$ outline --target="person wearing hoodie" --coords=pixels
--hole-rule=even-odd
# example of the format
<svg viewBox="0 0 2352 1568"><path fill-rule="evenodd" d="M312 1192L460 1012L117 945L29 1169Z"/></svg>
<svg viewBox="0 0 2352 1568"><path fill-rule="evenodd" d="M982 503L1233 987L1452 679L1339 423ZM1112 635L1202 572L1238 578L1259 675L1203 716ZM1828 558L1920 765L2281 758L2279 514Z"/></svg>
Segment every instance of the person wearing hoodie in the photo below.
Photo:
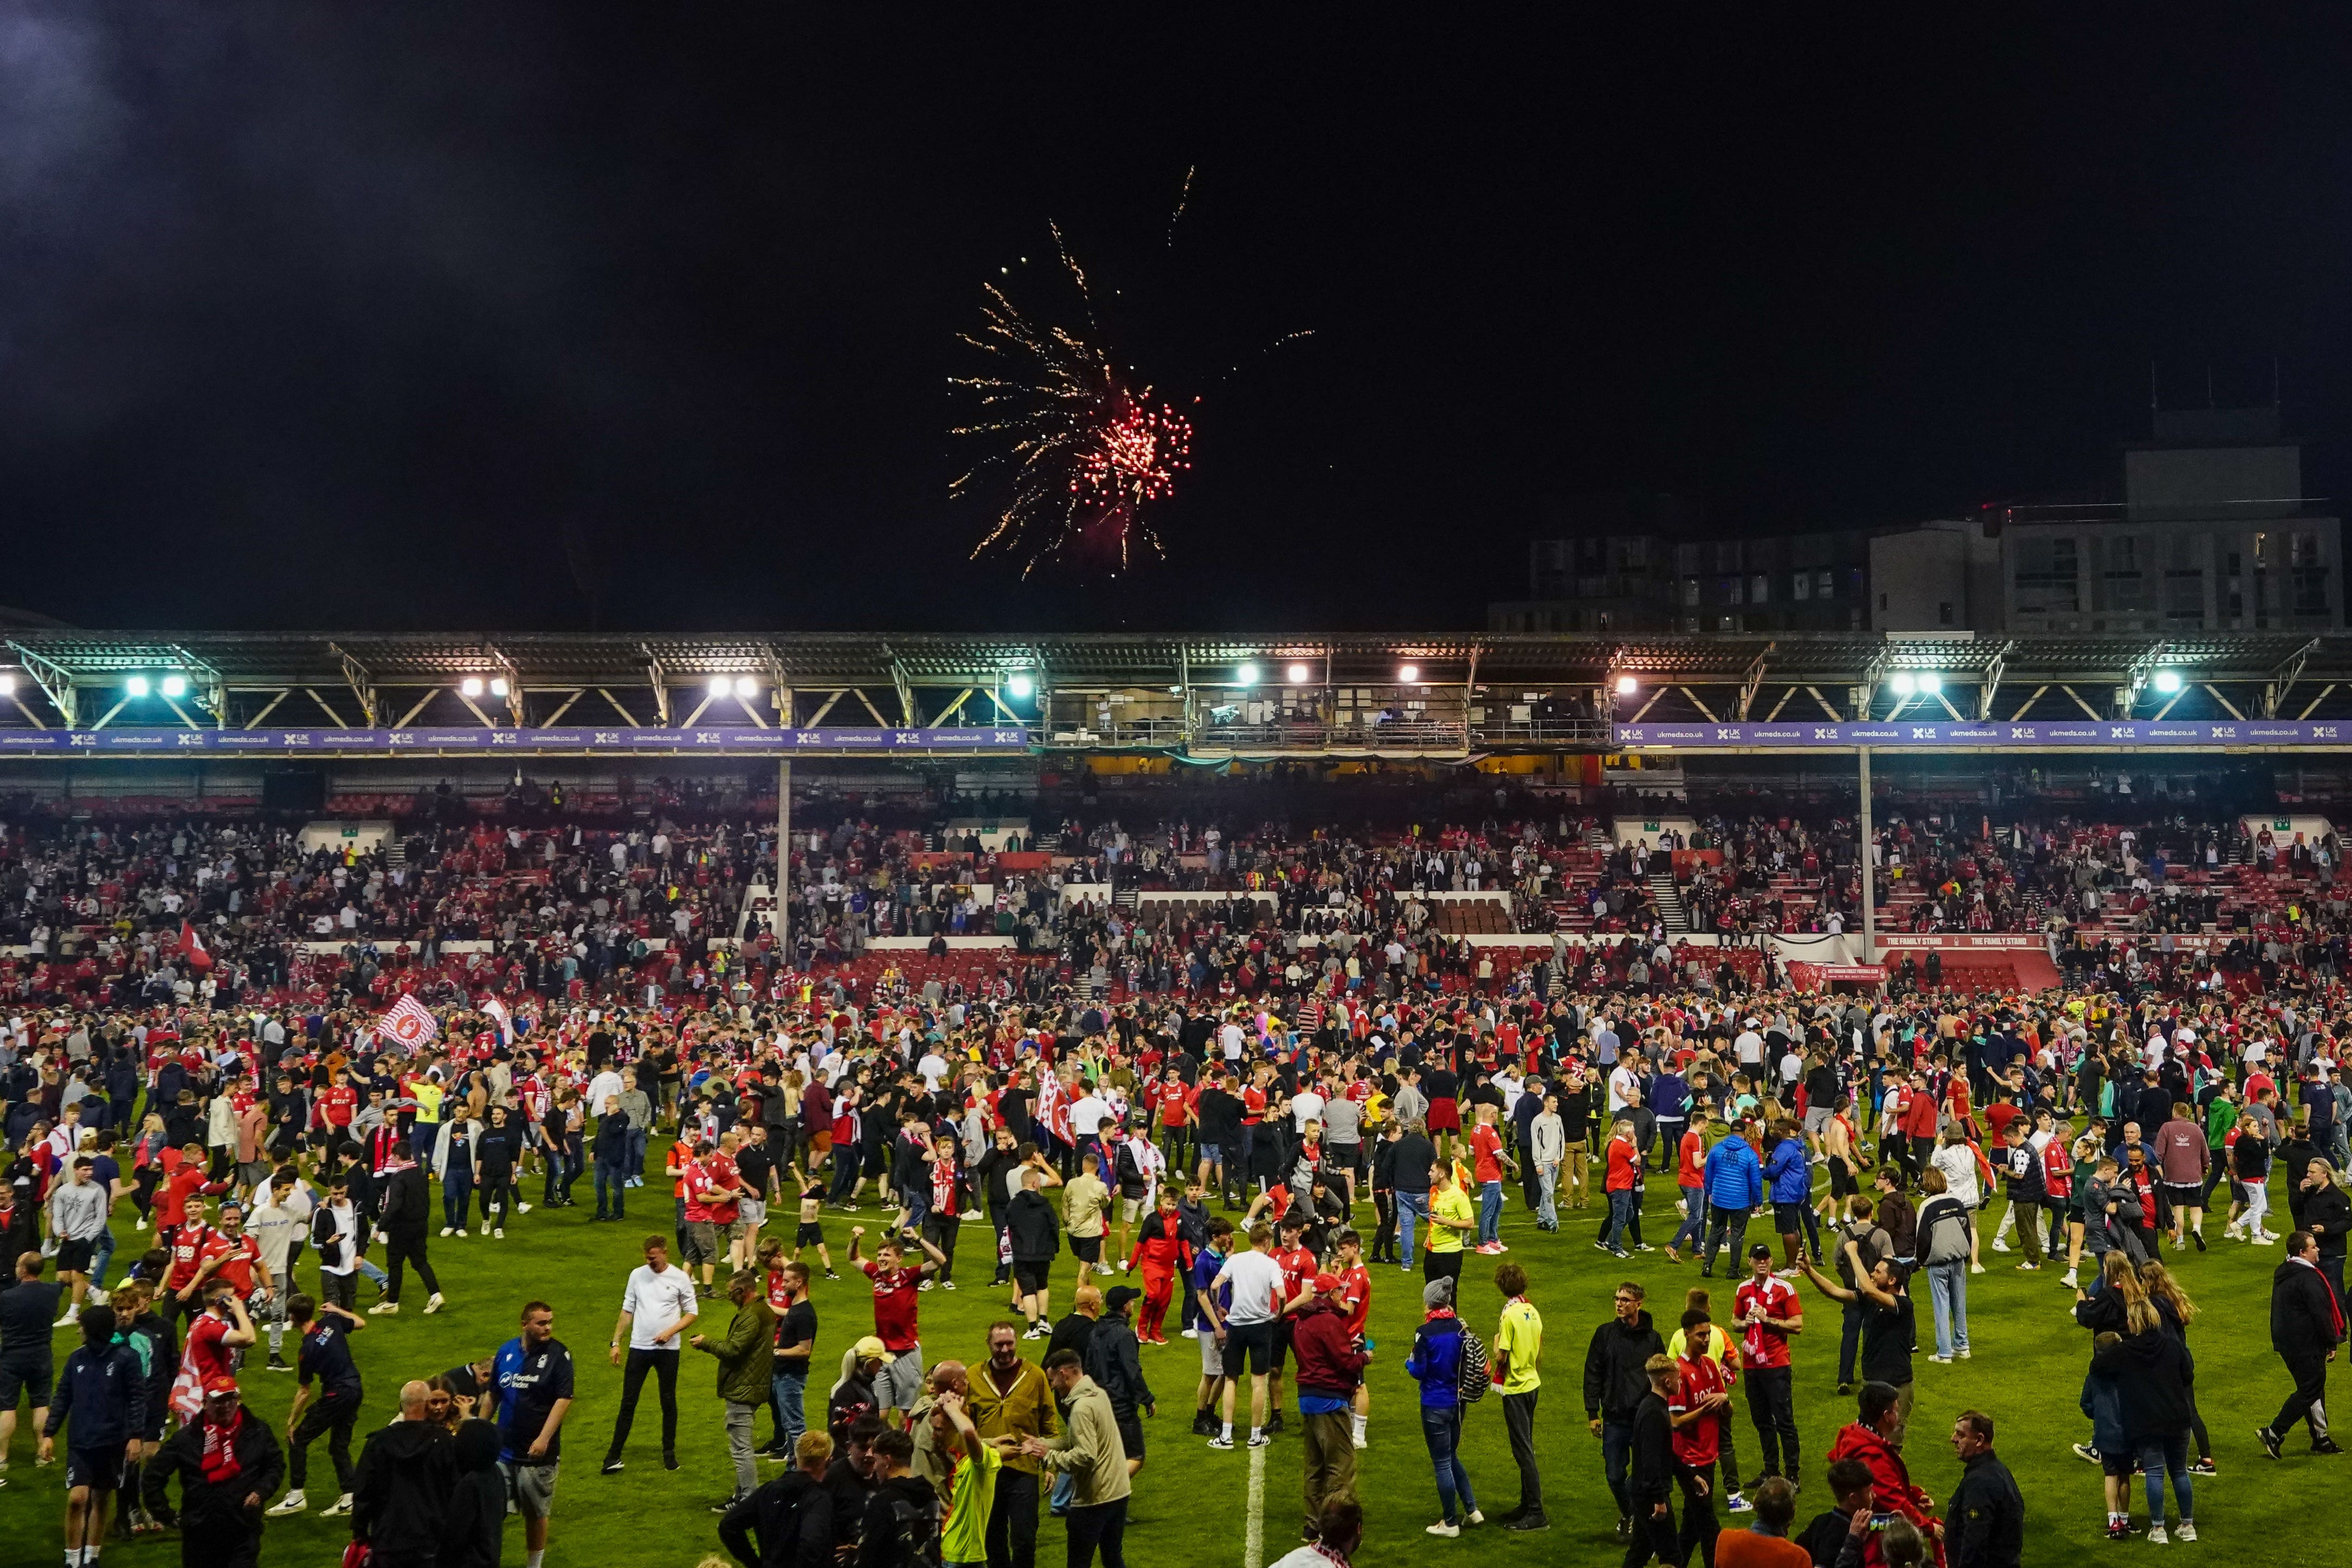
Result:
<svg viewBox="0 0 2352 1568"><path fill-rule="evenodd" d="M277 1490L284 1469L281 1448L268 1423L244 1407L235 1378L219 1374L205 1380L199 1416L182 1426L145 1465L142 1490L148 1513L166 1527L180 1527L183 1568L257 1568L264 1525L263 1501ZM175 1513L169 1502L170 1483L180 1481L181 1507Z"/></svg>
<svg viewBox="0 0 2352 1568"><path fill-rule="evenodd" d="M48 1462L57 1433L68 1427L65 1539L68 1562L95 1563L104 1542L111 1496L121 1484L126 1461L136 1461L142 1454L142 1435L147 1427L147 1383L137 1351L116 1342L117 1314L110 1305L85 1307L77 1320L85 1342L67 1358L47 1406L39 1446L40 1462Z"/></svg>
<svg viewBox="0 0 2352 1568"><path fill-rule="evenodd" d="M1145 1380L1139 1356L1139 1341L1129 1321L1130 1303L1141 1298L1143 1292L1133 1286L1117 1285L1104 1294L1102 1312L1081 1354L1086 1373L1108 1396L1131 1478L1144 1466L1145 1440L1139 1412L1156 1417L1156 1399Z"/></svg>
<svg viewBox="0 0 2352 1568"><path fill-rule="evenodd" d="M1628 1281L1615 1288L1613 1318L1596 1328L1588 1347L1583 1376L1583 1401L1591 1431L1601 1440L1607 1484L1618 1505L1620 1539L1633 1540L1635 1512L1627 1478L1633 1448L1635 1414L1651 1391L1650 1359L1665 1354L1665 1344L1644 1307L1645 1291L1638 1282Z"/></svg>
<svg viewBox="0 0 2352 1568"><path fill-rule="evenodd" d="M495 1421L477 1417L463 1419L455 1429L452 1445L455 1476L446 1513L437 1568L499 1568L507 1504L506 1481L497 1464L500 1437Z"/></svg>
<svg viewBox="0 0 2352 1568"><path fill-rule="evenodd" d="M1928 1537L1936 1529L1931 1495L1912 1484L1897 1442L1906 1419L1900 1392L1892 1385L1874 1381L1863 1383L1857 1393L1857 1420L1840 1429L1827 1458L1832 1466L1849 1458L1865 1467L1871 1475L1873 1506L1878 1512L1898 1514Z"/></svg>
<svg viewBox="0 0 2352 1568"><path fill-rule="evenodd" d="M2295 1385L2273 1420L2257 1433L2270 1458L2280 1458L2284 1436L2299 1419L2309 1423L2313 1455L2327 1455L2341 1451L2326 1431L2325 1398L2326 1370L2347 1332L2344 1307L2319 1267L2316 1240L2306 1231L2295 1231L2287 1238L2288 1256L2273 1272L2270 1312L2270 1333L2273 1348L2284 1363Z"/></svg>
<svg viewBox="0 0 2352 1568"><path fill-rule="evenodd" d="M1679 1375L1675 1362L1661 1351L1642 1364L1643 1392L1626 1428L1630 1464L1618 1534L1629 1542L1623 1568L1643 1568L1654 1558L1678 1565L1687 1561L1687 1548L1678 1537L1670 1499L1684 1472L1675 1449L1673 1420L1668 1401L1678 1390Z"/></svg>
<svg viewBox="0 0 2352 1568"><path fill-rule="evenodd" d="M1297 1381L1305 1449L1304 1517L1308 1530L1318 1529L1327 1500L1354 1491L1356 1469L1352 1403L1371 1354L1357 1348L1342 1302L1348 1284L1338 1274L1324 1272L1314 1277L1312 1298L1293 1312L1292 1348L1297 1363Z"/></svg>
<svg viewBox="0 0 2352 1568"><path fill-rule="evenodd" d="M1775 1228L1782 1246L1784 1271L1796 1270L1801 1249L1809 1250L1817 1265L1821 1260L1817 1223L1811 1210L1811 1164L1800 1124L1784 1120L1774 1127L1775 1145L1760 1169L1773 1206Z"/></svg>
<svg viewBox="0 0 2352 1568"><path fill-rule="evenodd" d="M1709 1149L1703 1165L1706 1206L1708 1211L1707 1232L1702 1254L1702 1277L1713 1278L1715 1259L1727 1236L1735 1261L1743 1254L1745 1228L1755 1207L1763 1200L1762 1167L1753 1146L1737 1127Z"/></svg>
<svg viewBox="0 0 2352 1568"><path fill-rule="evenodd" d="M824 1486L824 1476L834 1457L833 1438L822 1432L803 1432L795 1446L793 1468L783 1476L762 1485L749 1497L737 1500L718 1526L720 1541L745 1568L828 1568L834 1559L833 1493Z"/></svg>
<svg viewBox="0 0 2352 1568"><path fill-rule="evenodd" d="M1472 1484L1459 1456L1463 1416L1459 1393L1463 1326L1454 1310L1454 1280L1448 1275L1428 1281L1423 1291L1425 1319L1417 1331L1405 1370L1420 1385L1422 1428L1435 1474L1442 1512L1440 1521L1425 1528L1428 1534L1457 1538L1463 1524L1482 1525L1486 1518L1477 1506Z"/></svg>
<svg viewBox="0 0 2352 1568"><path fill-rule="evenodd" d="M452 1437L446 1427L428 1419L429 1389L422 1379L404 1384L399 1394L399 1418L368 1435L352 1479L352 1539L370 1544L372 1568L436 1568L446 1531L447 1511L457 1477Z"/></svg>
<svg viewBox="0 0 2352 1568"><path fill-rule="evenodd" d="M2112 1379L2120 1396L2123 1430L2127 1451L2135 1454L2145 1473L2149 1513L2148 1542L2166 1545L2164 1486L2168 1473L2179 1511L2178 1539L2189 1542L2198 1539L2193 1521L2193 1485L2188 1460L2194 1364L2185 1341L2165 1332L2157 1308L2143 1296L2129 1304L2126 1334L2109 1341L2102 1335L2091 1359L2094 1372ZM2109 1517L2108 1538L2126 1539L2130 1531L2127 1521Z"/></svg>

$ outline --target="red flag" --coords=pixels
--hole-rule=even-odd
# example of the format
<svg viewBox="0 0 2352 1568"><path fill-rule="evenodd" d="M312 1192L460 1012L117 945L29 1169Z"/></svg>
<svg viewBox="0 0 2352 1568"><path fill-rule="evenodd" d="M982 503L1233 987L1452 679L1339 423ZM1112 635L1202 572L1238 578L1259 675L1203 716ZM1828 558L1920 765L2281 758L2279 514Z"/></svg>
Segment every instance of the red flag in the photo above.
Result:
<svg viewBox="0 0 2352 1568"><path fill-rule="evenodd" d="M178 949L193 968L198 971L209 970L214 961L192 925L184 919Z"/></svg>

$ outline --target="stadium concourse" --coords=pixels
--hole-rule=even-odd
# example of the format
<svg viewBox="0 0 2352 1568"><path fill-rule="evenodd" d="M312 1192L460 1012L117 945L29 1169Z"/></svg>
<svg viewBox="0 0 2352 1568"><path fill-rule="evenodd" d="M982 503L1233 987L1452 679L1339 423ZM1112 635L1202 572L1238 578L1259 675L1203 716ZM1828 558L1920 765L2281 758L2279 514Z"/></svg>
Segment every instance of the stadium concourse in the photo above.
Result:
<svg viewBox="0 0 2352 1568"><path fill-rule="evenodd" d="M1163 789L822 774L796 789L779 922L776 800L716 766L654 779L344 788L297 814L230 795L26 790L0 808L0 1043L8 1153L0 1348L11 1551L158 1562L295 1561L364 1541L377 1562L953 1563L1245 1563L1419 1562L1481 1533L1501 1559L2052 1562L2106 1537L2322 1560L2284 1520L2337 1492L2324 1388L2343 1331L2346 908L2333 826L2301 804L2124 793L2086 774L2058 789L1879 795L1867 851L1883 962L1859 964L1864 848L1850 787L1694 769L1674 796L1527 791L1512 779L1431 769L1349 794L1265 771Z"/></svg>

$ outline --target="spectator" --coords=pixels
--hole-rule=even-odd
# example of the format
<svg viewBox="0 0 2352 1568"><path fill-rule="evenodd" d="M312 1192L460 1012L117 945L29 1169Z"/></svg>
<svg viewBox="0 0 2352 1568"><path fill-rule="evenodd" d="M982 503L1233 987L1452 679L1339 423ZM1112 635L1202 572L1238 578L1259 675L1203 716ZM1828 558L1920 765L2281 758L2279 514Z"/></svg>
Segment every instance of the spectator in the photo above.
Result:
<svg viewBox="0 0 2352 1568"><path fill-rule="evenodd" d="M1041 1463L1025 1450L1025 1439L1057 1437L1060 1425L1056 1406L1042 1369L1019 1356L1020 1333L1011 1322L998 1322L987 1330L988 1357L969 1377L969 1414L984 1437L1010 1439L1003 1450L1004 1469L996 1481L986 1526L985 1552L990 1563L1010 1563L1013 1568L1034 1568Z"/></svg>
<svg viewBox="0 0 2352 1568"><path fill-rule="evenodd" d="M2270 1310L2270 1334L2273 1349L2284 1361L2294 1386L2275 1416L2257 1433L2270 1458L2280 1458L2284 1437L2299 1420L2309 1425L2314 1455L2331 1455L2341 1451L2326 1428L2325 1396L2327 1367L2346 1336L2347 1319L2342 1301L2319 1266L2316 1240L2306 1231L2294 1231L2287 1237L2287 1257L2273 1272Z"/></svg>
<svg viewBox="0 0 2352 1568"><path fill-rule="evenodd" d="M831 1563L834 1553L833 1497L823 1479L834 1454L833 1439L824 1432L803 1432L794 1446L793 1469L732 1505L719 1525L720 1540L744 1568L806 1568Z"/></svg>
<svg viewBox="0 0 2352 1568"><path fill-rule="evenodd" d="M435 1568L448 1531L448 1510L458 1481L454 1440L446 1427L427 1418L428 1387L424 1381L410 1381L400 1389L398 1419L369 1434L352 1485L351 1504L353 1540L368 1543L374 1568Z"/></svg>
<svg viewBox="0 0 2352 1568"><path fill-rule="evenodd" d="M1754 1514L1747 1530L1718 1534L1714 1543L1713 1568L1812 1568L1813 1559L1805 1547L1790 1538L1795 1512L1796 1495L1794 1487L1785 1477L1769 1476L1756 1485L1752 1500Z"/></svg>
<svg viewBox="0 0 2352 1568"><path fill-rule="evenodd" d="M1950 1441L1964 1468L1948 1505L1942 1537L1948 1568L2019 1568L2023 1545L2024 1503L2013 1477L1994 1451L1994 1426L1991 1417L1971 1409L1956 1419Z"/></svg>
<svg viewBox="0 0 2352 1568"><path fill-rule="evenodd" d="M777 1321L767 1301L759 1276L748 1270L740 1270L728 1281L727 1295L736 1309L723 1340L716 1342L702 1334L692 1335L688 1343L693 1348L712 1354L718 1362L718 1393L725 1406L725 1427L733 1471L733 1490L714 1511L723 1514L758 1488L754 1437L757 1413L773 1398L773 1347Z"/></svg>
<svg viewBox="0 0 2352 1568"><path fill-rule="evenodd" d="M1628 1425L1626 1445L1630 1464L1623 1505L1630 1515L1621 1521L1620 1534L1629 1541L1623 1568L1643 1568L1655 1558L1678 1567L1688 1559L1677 1534L1670 1500L1679 1474L1669 1402L1678 1388L1677 1364L1661 1351L1650 1356L1641 1369L1646 1386Z"/></svg>
<svg viewBox="0 0 2352 1568"><path fill-rule="evenodd" d="M1493 1369L1513 1458L1519 1472L1520 1498L1517 1505L1498 1517L1504 1527L1516 1531L1549 1529L1535 1442L1535 1427L1541 1378L1542 1319L1527 1296L1528 1278L1522 1266L1506 1263L1496 1270L1495 1284L1505 1298L1494 1346Z"/></svg>
<svg viewBox="0 0 2352 1568"><path fill-rule="evenodd" d="M1634 1417L1651 1391L1650 1362L1664 1356L1665 1345L1644 1306L1644 1287L1629 1280L1615 1288L1613 1318L1596 1328L1588 1347L1583 1374L1583 1402L1590 1429L1601 1442L1607 1484L1619 1507L1619 1537L1630 1541L1637 1536L1637 1515L1627 1471L1633 1456Z"/></svg>
<svg viewBox="0 0 2352 1568"><path fill-rule="evenodd" d="M1425 1528L1428 1534L1457 1538L1463 1524L1477 1525L1486 1522L1460 1455L1462 1413L1460 1391L1464 1329L1454 1309L1454 1281L1450 1276L1429 1280L1423 1292L1425 1312L1405 1369L1420 1386L1421 1418L1424 1438L1434 1469L1442 1512L1441 1520Z"/></svg>
<svg viewBox="0 0 2352 1568"><path fill-rule="evenodd" d="M121 1483L125 1464L141 1458L147 1388L136 1351L116 1342L117 1314L110 1306L85 1307L78 1321L84 1343L69 1354L58 1379L55 1397L40 1430L39 1462L48 1463L57 1432L68 1428L65 1534L69 1561L94 1564L104 1543L110 1500Z"/></svg>
<svg viewBox="0 0 2352 1568"><path fill-rule="evenodd" d="M309 1448L319 1437L326 1435L338 1484L338 1500L320 1512L329 1515L350 1513L353 1506L354 1475L350 1439L363 1399L363 1384L348 1343L349 1335L365 1328L364 1319L330 1302L322 1306L309 1296L297 1294L288 1301L288 1315L299 1333L297 1361L298 1385L287 1425L291 1489L268 1512L273 1517L300 1513L305 1510Z"/></svg>
<svg viewBox="0 0 2352 1568"><path fill-rule="evenodd" d="M276 1490L283 1470L282 1451L267 1424L244 1408L235 1378L219 1375L205 1381L200 1416L183 1426L146 1464L142 1488L147 1511L165 1527L179 1526L183 1568L257 1568L264 1523L263 1500ZM171 1482L180 1483L181 1505L175 1512L169 1501Z"/></svg>
<svg viewBox="0 0 2352 1568"><path fill-rule="evenodd" d="M1348 1325L1344 1297L1348 1283L1338 1275L1326 1272L1313 1278L1311 1299L1293 1313L1292 1344L1297 1362L1297 1385L1304 1446L1305 1531L1309 1538L1319 1530L1324 1506L1330 1498L1353 1494L1356 1472L1353 1404L1371 1353L1358 1348Z"/></svg>
<svg viewBox="0 0 2352 1568"><path fill-rule="evenodd" d="M677 1381L686 1333L698 1319L699 1298L688 1273L669 1264L667 1239L656 1234L645 1237L642 1246L643 1263L629 1274L607 1354L612 1364L625 1367L620 1402L601 1473L610 1476L624 1469L624 1451L644 1382L649 1372L656 1376L662 1414L662 1452L664 1468L676 1470Z"/></svg>
<svg viewBox="0 0 2352 1568"><path fill-rule="evenodd" d="M1076 1483L1066 1517L1069 1568L1089 1568L1098 1551L1104 1568L1125 1568L1123 1540L1131 1483L1110 1402L1102 1389L1084 1375L1077 1354L1065 1349L1048 1354L1044 1369L1049 1385L1066 1413L1064 1430L1052 1443L1035 1437L1025 1440L1024 1449L1051 1471L1071 1475Z"/></svg>

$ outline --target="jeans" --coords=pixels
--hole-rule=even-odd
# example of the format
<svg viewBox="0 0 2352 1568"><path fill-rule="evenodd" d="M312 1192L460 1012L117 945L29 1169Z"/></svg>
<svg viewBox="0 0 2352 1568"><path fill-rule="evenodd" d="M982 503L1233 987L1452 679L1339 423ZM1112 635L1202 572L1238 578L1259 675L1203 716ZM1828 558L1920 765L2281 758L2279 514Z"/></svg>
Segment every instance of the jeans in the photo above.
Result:
<svg viewBox="0 0 2352 1568"><path fill-rule="evenodd" d="M775 1434L773 1448L790 1453L805 1429L806 1370L783 1371L780 1361L772 1379L772 1407Z"/></svg>
<svg viewBox="0 0 2352 1568"><path fill-rule="evenodd" d="M1502 1183L1498 1180L1481 1183L1478 1224L1478 1245L1483 1246L1499 1241L1499 1222L1503 1206Z"/></svg>
<svg viewBox="0 0 2352 1568"><path fill-rule="evenodd" d="M633 1128L627 1133L626 1176L642 1178L649 1134L647 1129Z"/></svg>
<svg viewBox="0 0 2352 1568"><path fill-rule="evenodd" d="M1558 1175L1558 1166L1547 1164L1538 1166L1538 1212L1539 1224L1547 1228L1557 1228L1556 1193Z"/></svg>
<svg viewBox="0 0 2352 1568"><path fill-rule="evenodd" d="M2138 1460L2145 1472L2145 1487L2151 1527L2161 1524L2165 1517L2165 1479L2168 1473L2181 1521L2193 1519L2193 1483L2188 1466L2188 1433L2176 1432L2141 1437L2137 1444Z"/></svg>
<svg viewBox="0 0 2352 1568"><path fill-rule="evenodd" d="M444 1225L453 1230L465 1228L468 1222L473 1189L471 1167L452 1163L446 1171L443 1187Z"/></svg>
<svg viewBox="0 0 2352 1568"><path fill-rule="evenodd" d="M1502 1412L1512 1455L1519 1473L1520 1493L1518 1508L1521 1514L1539 1517L1544 1514L1540 1474L1535 1449L1534 1427L1540 1389L1520 1393L1501 1395Z"/></svg>
<svg viewBox="0 0 2352 1568"><path fill-rule="evenodd" d="M92 1259L89 1273L89 1284L93 1288L103 1291L110 1260L116 1249L115 1239L110 1227L100 1230L93 1239Z"/></svg>
<svg viewBox="0 0 2352 1568"><path fill-rule="evenodd" d="M1612 1250L1622 1252L1626 1249L1626 1240L1635 1211L1635 1195L1633 1189L1609 1191L1609 1218L1601 1239L1602 1245Z"/></svg>
<svg viewBox="0 0 2352 1568"><path fill-rule="evenodd" d="M758 1407L757 1404L727 1399L725 1403L725 1429L734 1478L734 1497L740 1500L750 1496L759 1486L754 1448L754 1426Z"/></svg>
<svg viewBox="0 0 2352 1568"><path fill-rule="evenodd" d="M1034 1568L1040 1484L1039 1475L1006 1467L1000 1470L987 1524L987 1560L992 1568Z"/></svg>
<svg viewBox="0 0 2352 1568"><path fill-rule="evenodd" d="M1685 1216L1673 1239L1668 1245L1670 1250L1681 1250L1686 1239L1696 1251L1704 1239L1706 1211L1704 1187L1685 1186L1680 1190L1685 1205Z"/></svg>
<svg viewBox="0 0 2352 1568"><path fill-rule="evenodd" d="M1969 1349L1967 1316L1967 1294L1969 1261L1966 1257L1948 1262L1931 1263L1926 1266L1933 1303L1937 1354L1947 1357Z"/></svg>
<svg viewBox="0 0 2352 1568"><path fill-rule="evenodd" d="M1125 1568L1122 1540L1130 1500L1123 1497L1112 1501L1071 1509L1066 1519L1066 1563L1069 1568L1089 1568L1099 1548L1102 1568Z"/></svg>
<svg viewBox="0 0 2352 1568"><path fill-rule="evenodd" d="M595 1162L596 1214L600 1217L625 1218L627 1171L625 1164L601 1159Z"/></svg>
<svg viewBox="0 0 2352 1568"><path fill-rule="evenodd" d="M1702 1277L1711 1277L1715 1260L1720 1248L1728 1239L1731 1252L1730 1275L1736 1279L1744 1265L1745 1233L1752 1210L1748 1207L1726 1207L1718 1206L1709 1209L1706 1236L1702 1260Z"/></svg>
<svg viewBox="0 0 2352 1568"><path fill-rule="evenodd" d="M1409 1268L1412 1261L1416 1232L1415 1218L1426 1223L1430 1216L1427 1191L1414 1192L1401 1189L1396 1193L1395 1201L1399 1213L1401 1265Z"/></svg>
<svg viewBox="0 0 2352 1568"><path fill-rule="evenodd" d="M1628 1488L1633 1430L1631 1422L1619 1422L1604 1419L1601 1433L1606 1483L1614 1499L1621 1517L1630 1516L1633 1511Z"/></svg>
<svg viewBox="0 0 2352 1568"><path fill-rule="evenodd" d="M682 1352L674 1347L665 1349L628 1348L625 1358L622 1396L607 1454L607 1461L620 1458L647 1372L656 1373L663 1420L662 1450L666 1457L675 1451L677 1413L676 1392L677 1373Z"/></svg>
<svg viewBox="0 0 2352 1568"><path fill-rule="evenodd" d="M1459 1405L1441 1407L1423 1406L1421 1413L1423 1436L1433 1463L1444 1519L1450 1523L1458 1523L1462 1516L1477 1509L1472 1483L1457 1455L1462 1427L1462 1412Z"/></svg>

